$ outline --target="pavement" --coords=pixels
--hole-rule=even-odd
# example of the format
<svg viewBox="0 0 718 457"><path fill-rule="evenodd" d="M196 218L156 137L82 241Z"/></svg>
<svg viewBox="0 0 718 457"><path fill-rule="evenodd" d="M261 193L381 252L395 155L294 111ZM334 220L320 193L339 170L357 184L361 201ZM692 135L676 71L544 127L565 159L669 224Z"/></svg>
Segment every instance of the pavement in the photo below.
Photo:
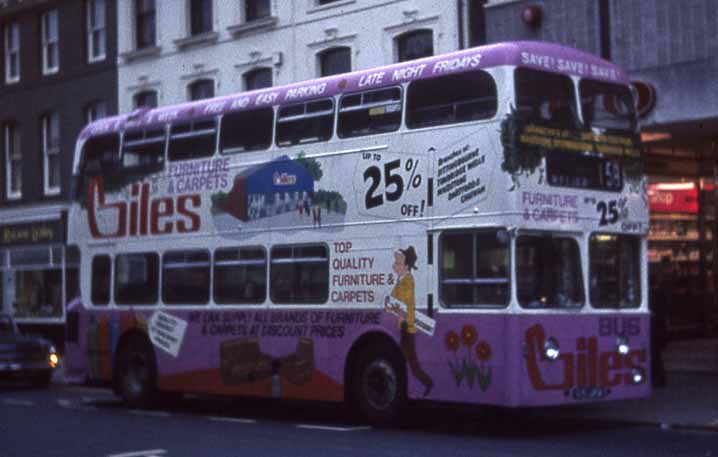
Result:
<svg viewBox="0 0 718 457"><path fill-rule="evenodd" d="M669 343L663 354L663 358L667 373L666 387L653 388L653 394L649 398L633 400L548 408L542 408L534 413L540 416L617 424L652 426L668 429L676 429L709 431L718 433L718 338L714 339L688 340ZM60 384L65 383L61 365L54 375L53 382Z"/></svg>

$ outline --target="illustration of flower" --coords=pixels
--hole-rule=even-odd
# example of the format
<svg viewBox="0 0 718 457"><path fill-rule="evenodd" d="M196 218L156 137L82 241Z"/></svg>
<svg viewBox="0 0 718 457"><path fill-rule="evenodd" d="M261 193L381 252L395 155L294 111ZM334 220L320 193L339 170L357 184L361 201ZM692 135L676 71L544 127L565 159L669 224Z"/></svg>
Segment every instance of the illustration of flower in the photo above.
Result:
<svg viewBox="0 0 718 457"><path fill-rule="evenodd" d="M472 390L476 384L483 393L490 387L492 379L492 368L489 362L492 355L492 349L490 344L483 340L478 342L478 333L474 325L464 324L459 335L454 330L450 330L445 334L444 341L448 350L454 354L453 359L447 362L458 389L464 382ZM466 348L463 352L463 357L458 354L462 344Z"/></svg>
<svg viewBox="0 0 718 457"><path fill-rule="evenodd" d="M492 354L491 347L486 341L482 341L477 344L475 349L476 355L479 361L485 362L489 360Z"/></svg>
<svg viewBox="0 0 718 457"><path fill-rule="evenodd" d="M463 342L465 346L470 347L476 342L478 336L476 330L473 326L467 324L462 327L461 335Z"/></svg>
<svg viewBox="0 0 718 457"><path fill-rule="evenodd" d="M450 351L455 353L459 348L460 344L458 335L453 331L449 331L445 336L445 343L447 347Z"/></svg>

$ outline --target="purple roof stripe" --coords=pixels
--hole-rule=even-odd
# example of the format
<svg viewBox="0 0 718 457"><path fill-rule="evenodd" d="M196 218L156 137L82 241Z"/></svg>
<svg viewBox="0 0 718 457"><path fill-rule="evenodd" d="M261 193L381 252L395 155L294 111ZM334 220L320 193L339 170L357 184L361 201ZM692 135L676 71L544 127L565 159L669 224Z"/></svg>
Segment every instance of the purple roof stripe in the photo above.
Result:
<svg viewBox="0 0 718 457"><path fill-rule="evenodd" d="M590 54L568 47L551 43L522 41L494 44L392 65L259 90L136 112L103 119L86 126L80 134L80 138L115 132L128 128L155 127L174 121L195 119L223 113L329 97L337 94L390 86L409 81L452 73L460 73L480 68L484 69L504 65L518 65L575 76L625 84L629 82L624 71L612 63Z"/></svg>

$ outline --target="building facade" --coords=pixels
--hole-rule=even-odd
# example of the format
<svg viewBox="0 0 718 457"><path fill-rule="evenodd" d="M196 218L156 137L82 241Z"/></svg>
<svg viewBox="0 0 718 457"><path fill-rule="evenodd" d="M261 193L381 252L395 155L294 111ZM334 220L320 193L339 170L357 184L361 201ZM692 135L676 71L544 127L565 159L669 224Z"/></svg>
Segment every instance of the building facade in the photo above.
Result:
<svg viewBox="0 0 718 457"><path fill-rule="evenodd" d="M116 5L114 0L32 1L0 0L0 142L0 285L0 310L14 315L21 327L46 334L60 345L64 331L64 303L78 294L77 251L66 247L66 208L72 192L71 173L75 141L79 132L88 121L117 112L116 25Z"/></svg>

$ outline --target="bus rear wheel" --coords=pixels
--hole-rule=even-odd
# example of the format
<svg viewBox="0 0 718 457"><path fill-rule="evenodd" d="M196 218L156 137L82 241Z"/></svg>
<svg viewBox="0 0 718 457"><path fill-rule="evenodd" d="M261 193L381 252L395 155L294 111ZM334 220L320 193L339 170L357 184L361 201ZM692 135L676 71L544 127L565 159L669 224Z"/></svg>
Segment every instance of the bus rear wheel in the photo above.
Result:
<svg viewBox="0 0 718 457"><path fill-rule="evenodd" d="M381 426L398 422L406 402L406 376L402 357L396 349L370 346L359 356L354 382L353 397L357 406L365 419L370 423Z"/></svg>
<svg viewBox="0 0 718 457"><path fill-rule="evenodd" d="M117 385L119 393L127 405L134 408L146 408L152 406L156 392L156 364L153 350L146 338L138 335L133 335L122 345L118 357Z"/></svg>

